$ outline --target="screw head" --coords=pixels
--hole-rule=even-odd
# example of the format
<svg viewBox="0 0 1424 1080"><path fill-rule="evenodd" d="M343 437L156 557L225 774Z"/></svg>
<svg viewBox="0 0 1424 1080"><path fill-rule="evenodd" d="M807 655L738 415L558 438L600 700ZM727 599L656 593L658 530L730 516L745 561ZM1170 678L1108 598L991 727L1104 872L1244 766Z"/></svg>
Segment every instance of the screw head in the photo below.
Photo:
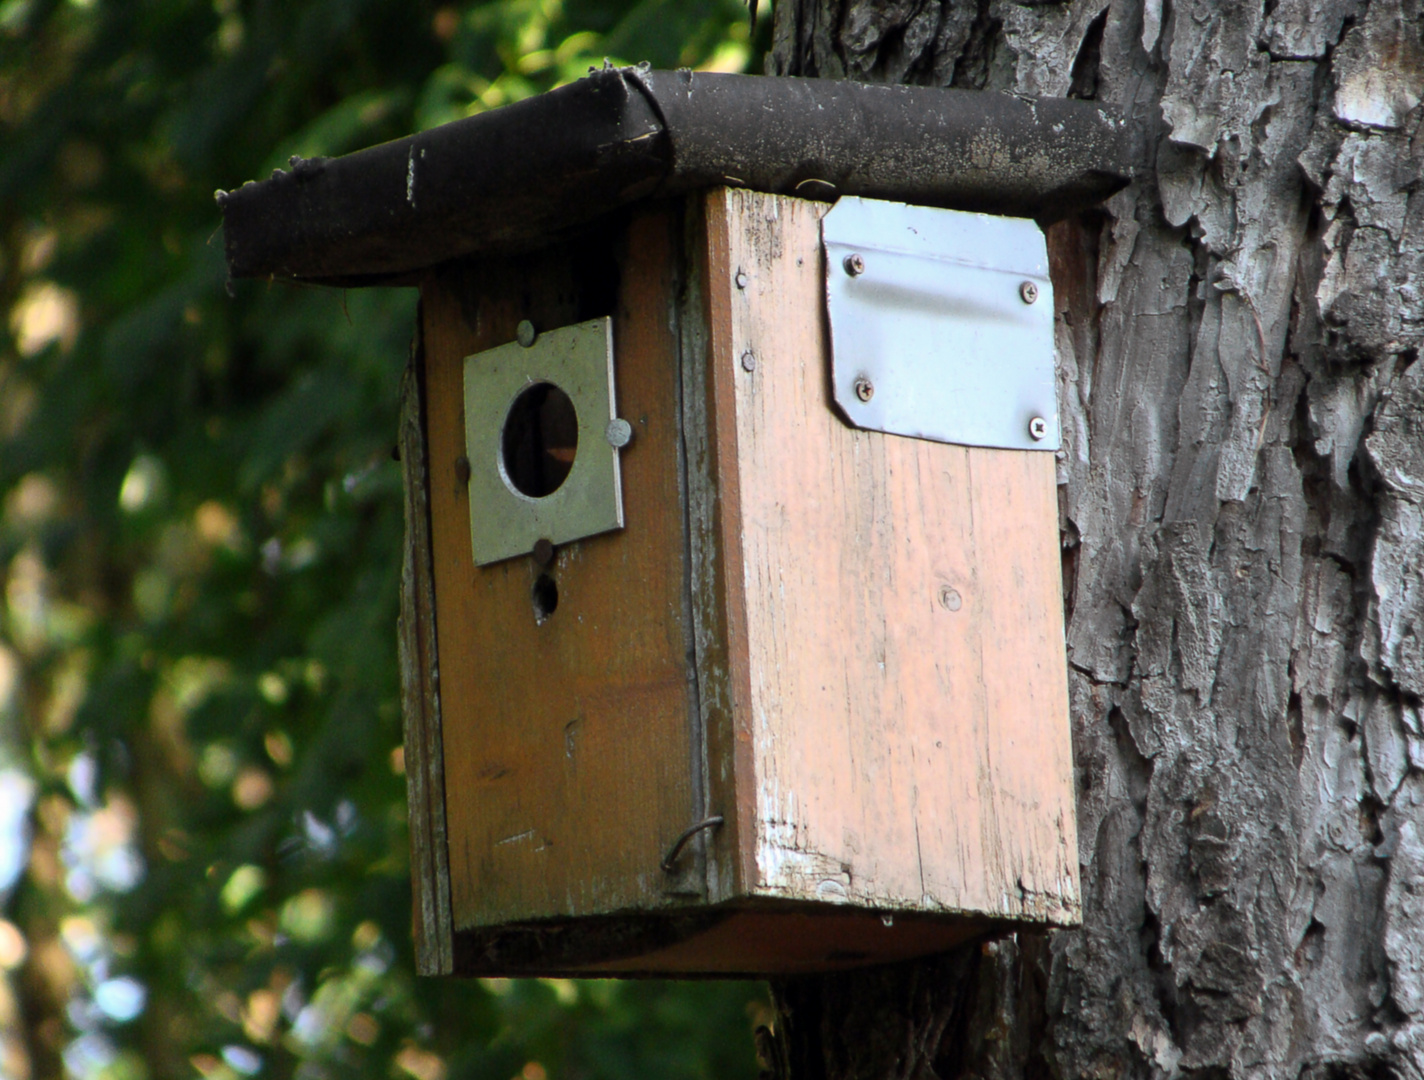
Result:
<svg viewBox="0 0 1424 1080"><path fill-rule="evenodd" d="M960 593L950 585L942 585L939 591L938 599L941 606L950 611L958 611L962 606L962 598Z"/></svg>
<svg viewBox="0 0 1424 1080"><path fill-rule="evenodd" d="M1019 287L1019 291L1022 301L1027 304L1034 304L1038 298L1039 292L1037 285L1031 281L1023 281Z"/></svg>
<svg viewBox="0 0 1424 1080"><path fill-rule="evenodd" d="M532 556L538 565L547 567L552 562L554 555L554 546L548 538L539 538L532 549Z"/></svg>
<svg viewBox="0 0 1424 1080"><path fill-rule="evenodd" d="M875 391L874 385L868 378L861 376L854 381L853 387L856 397L862 402L868 402L873 398Z"/></svg>
<svg viewBox="0 0 1424 1080"><path fill-rule="evenodd" d="M622 448L628 445L633 437L633 427L626 419L616 418L608 423L606 430L606 438L609 444L615 448Z"/></svg>
<svg viewBox="0 0 1424 1080"><path fill-rule="evenodd" d="M854 253L846 256L843 261L843 266L845 271L848 275L853 277L861 275L865 270L865 262L862 256L858 253Z"/></svg>
<svg viewBox="0 0 1424 1080"><path fill-rule="evenodd" d="M471 466L468 457L461 455L455 461L454 466L457 479L461 485L467 485L470 479L471 473Z"/></svg>
<svg viewBox="0 0 1424 1080"><path fill-rule="evenodd" d="M1040 417L1035 417L1030 420L1028 427L1028 431L1031 438L1036 441L1040 441L1047 437L1048 430L1046 421Z"/></svg>
<svg viewBox="0 0 1424 1080"><path fill-rule="evenodd" d="M748 350L742 354L740 362L743 370L749 373L754 372L756 368L756 359L752 351Z"/></svg>
<svg viewBox="0 0 1424 1080"><path fill-rule="evenodd" d="M516 333L516 338L519 344L526 348L532 347L537 337L537 332L533 324L530 320L525 319L519 322Z"/></svg>
<svg viewBox="0 0 1424 1080"><path fill-rule="evenodd" d="M748 276L744 270L738 269L734 278L737 289L745 289L748 283Z"/></svg>

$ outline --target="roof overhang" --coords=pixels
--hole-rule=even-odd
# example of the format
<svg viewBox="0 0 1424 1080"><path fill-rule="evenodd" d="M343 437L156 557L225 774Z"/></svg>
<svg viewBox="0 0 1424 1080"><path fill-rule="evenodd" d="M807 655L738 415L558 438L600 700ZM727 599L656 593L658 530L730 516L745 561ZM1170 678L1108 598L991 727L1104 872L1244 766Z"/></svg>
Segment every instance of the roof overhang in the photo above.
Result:
<svg viewBox="0 0 1424 1080"><path fill-rule="evenodd" d="M826 80L608 68L548 93L338 158L293 160L291 169L217 197L224 219L228 265L233 277L273 277L342 285L388 283L447 260L478 252L511 252L536 248L635 201L724 184L824 200L853 195L1052 221L1101 201L1128 181L1123 122L1093 102L1065 99L1029 100L997 93Z"/></svg>

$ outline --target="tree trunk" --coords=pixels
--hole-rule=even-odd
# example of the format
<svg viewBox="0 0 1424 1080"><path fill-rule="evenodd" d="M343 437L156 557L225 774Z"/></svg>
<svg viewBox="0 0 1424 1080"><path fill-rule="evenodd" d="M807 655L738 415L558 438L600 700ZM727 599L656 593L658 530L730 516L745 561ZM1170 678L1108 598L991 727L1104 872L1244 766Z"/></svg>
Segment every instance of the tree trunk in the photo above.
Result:
<svg viewBox="0 0 1424 1080"><path fill-rule="evenodd" d="M935 84L1098 99L1126 115L1137 142L1139 177L1097 214L1050 229L1066 447L1059 471L1084 906L1084 928L1035 939L1022 934L924 965L777 984L778 1026L763 1053L790 1080L987 1077L1424 1075L1424 414L1424 192L1420 192L1424 49L1420 0L1163 0L1040 2L928 0L778 0L770 72Z"/></svg>

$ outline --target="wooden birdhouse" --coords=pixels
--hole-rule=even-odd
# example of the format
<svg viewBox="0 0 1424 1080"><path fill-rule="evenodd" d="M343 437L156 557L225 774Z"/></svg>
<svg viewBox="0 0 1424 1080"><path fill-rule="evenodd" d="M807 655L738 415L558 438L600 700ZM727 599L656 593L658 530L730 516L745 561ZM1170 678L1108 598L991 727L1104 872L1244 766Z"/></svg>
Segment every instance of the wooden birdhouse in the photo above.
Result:
<svg viewBox="0 0 1424 1080"><path fill-rule="evenodd" d="M420 967L425 973L784 975L884 962L942 950L1000 924L1072 925L1080 912L1058 538L1052 288L1039 221L1088 205L1122 183L1117 126L1091 104L805 80L608 70L546 95L336 160L294 161L292 171L222 196L231 273L348 285L417 285L422 305L399 434L408 510L400 639Z"/></svg>

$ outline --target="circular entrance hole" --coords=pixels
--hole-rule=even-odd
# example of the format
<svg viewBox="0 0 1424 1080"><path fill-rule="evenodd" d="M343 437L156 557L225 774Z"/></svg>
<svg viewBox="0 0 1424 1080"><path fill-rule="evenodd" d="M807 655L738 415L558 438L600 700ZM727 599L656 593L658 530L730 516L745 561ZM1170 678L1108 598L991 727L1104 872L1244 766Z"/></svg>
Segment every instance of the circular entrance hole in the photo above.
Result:
<svg viewBox="0 0 1424 1080"><path fill-rule="evenodd" d="M532 385L520 393L511 406L504 424L502 440L502 455L505 475L517 491L531 498L540 498L550 495L562 485L573 465L578 443L577 413L568 395L554 384L545 382Z"/></svg>

